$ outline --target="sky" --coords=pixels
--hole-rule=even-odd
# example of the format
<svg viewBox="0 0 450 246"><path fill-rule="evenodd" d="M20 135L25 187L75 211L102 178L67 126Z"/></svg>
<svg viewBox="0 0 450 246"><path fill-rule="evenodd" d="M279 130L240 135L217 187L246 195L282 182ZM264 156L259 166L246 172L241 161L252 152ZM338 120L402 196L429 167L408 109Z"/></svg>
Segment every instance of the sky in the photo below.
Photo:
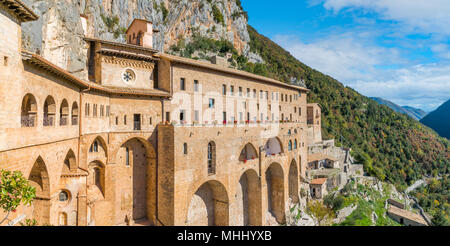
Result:
<svg viewBox="0 0 450 246"><path fill-rule="evenodd" d="M364 95L372 97L381 97L402 106L410 106L423 109L428 112L432 111L450 98L450 0L276 0L241 0L244 10L249 13L249 24L287 50L295 57L309 66L337 79L345 85L355 89Z"/></svg>

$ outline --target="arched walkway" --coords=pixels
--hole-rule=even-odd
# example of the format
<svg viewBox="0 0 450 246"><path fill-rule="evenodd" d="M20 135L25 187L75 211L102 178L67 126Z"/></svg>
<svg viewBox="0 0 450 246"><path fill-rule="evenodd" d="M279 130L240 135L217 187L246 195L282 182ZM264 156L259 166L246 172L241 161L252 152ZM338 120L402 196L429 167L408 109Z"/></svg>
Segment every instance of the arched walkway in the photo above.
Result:
<svg viewBox="0 0 450 246"><path fill-rule="evenodd" d="M45 164L42 158L40 156L35 162L32 168L28 179L31 186L33 186L36 190L36 197L33 202L32 206L33 208L33 218L37 221L39 225L48 224L50 223L50 205L51 207L50 198L50 184L48 172Z"/></svg>
<svg viewBox="0 0 450 246"><path fill-rule="evenodd" d="M187 226L225 226L229 225L229 201L226 189L220 182L216 181L209 181L200 186L193 196L190 202L188 210L187 221Z"/></svg>
<svg viewBox="0 0 450 246"><path fill-rule="evenodd" d="M280 164L276 163L272 163L266 171L265 176L266 176L267 190L268 211L276 218L277 222L281 224L285 222L285 215L284 210L285 212L284 185L284 177L283 170Z"/></svg>
<svg viewBox="0 0 450 246"><path fill-rule="evenodd" d="M299 177L297 165L295 160L292 160L289 171L288 183L289 187L289 197L294 204L299 203L299 187L298 183L299 181Z"/></svg>
<svg viewBox="0 0 450 246"><path fill-rule="evenodd" d="M21 126L24 127L32 127L36 126L37 109L37 105L35 97L31 94L26 94L28 95L25 95L22 102L21 111Z"/></svg>
<svg viewBox="0 0 450 246"><path fill-rule="evenodd" d="M261 201L261 187L257 172L254 170L247 170L241 177L237 185L236 194L236 198L234 206L233 217L236 217L234 226L262 226Z"/></svg>
<svg viewBox="0 0 450 246"><path fill-rule="evenodd" d="M239 162L240 161L252 160L258 157L258 155L255 147L250 143L249 143L244 146L244 147L241 151L239 158Z"/></svg>
<svg viewBox="0 0 450 246"><path fill-rule="evenodd" d="M278 138L274 137L276 138L270 138L267 142L265 146L265 149L266 155L274 155L278 154L283 153L283 150L281 142Z"/></svg>
<svg viewBox="0 0 450 246"><path fill-rule="evenodd" d="M131 197L130 204L125 209L127 214L133 221L144 220L152 220L155 214L154 208L156 205L156 199L151 192L155 190L156 185L153 180L155 170L151 169L155 166L154 164L156 155L153 146L147 140L139 138L131 138L121 145L117 152L116 157L117 164L119 164L120 172L124 174L117 183L120 184L120 191L122 196L127 197L127 196Z"/></svg>

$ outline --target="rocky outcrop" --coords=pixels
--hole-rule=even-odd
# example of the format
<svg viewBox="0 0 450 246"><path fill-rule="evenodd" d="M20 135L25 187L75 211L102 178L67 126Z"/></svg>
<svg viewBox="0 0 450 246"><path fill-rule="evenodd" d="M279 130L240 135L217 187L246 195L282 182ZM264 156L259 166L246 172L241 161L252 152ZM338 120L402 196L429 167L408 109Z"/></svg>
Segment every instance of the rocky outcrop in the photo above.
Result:
<svg viewBox="0 0 450 246"><path fill-rule="evenodd" d="M41 17L37 22L23 23L23 44L25 49L40 53L43 57L77 75L85 76L86 60L86 46L84 40L84 31L81 20L80 15L87 16L87 25L86 36L120 42L125 42L124 32L135 18L145 19L153 22L154 28L160 31L154 38L154 48L164 52L183 38L187 43L195 30L203 36L218 39L225 39L231 42L238 51L254 62L263 62L259 55L251 53L248 45L250 38L247 28L247 18L238 0L87 0L60 1L56 0L23 0Z"/></svg>

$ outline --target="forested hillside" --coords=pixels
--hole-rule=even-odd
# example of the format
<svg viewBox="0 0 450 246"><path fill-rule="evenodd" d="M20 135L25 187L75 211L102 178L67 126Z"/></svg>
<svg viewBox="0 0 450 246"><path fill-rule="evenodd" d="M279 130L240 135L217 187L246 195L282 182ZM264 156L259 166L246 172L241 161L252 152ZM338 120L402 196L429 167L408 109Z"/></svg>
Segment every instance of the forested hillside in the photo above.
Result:
<svg viewBox="0 0 450 246"><path fill-rule="evenodd" d="M250 45L251 51L259 53L266 63L262 74L287 82L291 81L293 77L304 79L308 88L311 90L308 102L319 102L323 109L322 122L324 139L336 138L342 145L352 148L357 159L364 164L366 171L382 180L390 181L398 187L403 188L424 174L429 175L448 174L450 167L450 145L448 140L440 137L430 129L402 114L397 113L386 106L381 105L350 88L345 86L333 78L311 68L300 62L289 53L267 38L261 35L253 28L249 26L248 28L251 40Z"/></svg>

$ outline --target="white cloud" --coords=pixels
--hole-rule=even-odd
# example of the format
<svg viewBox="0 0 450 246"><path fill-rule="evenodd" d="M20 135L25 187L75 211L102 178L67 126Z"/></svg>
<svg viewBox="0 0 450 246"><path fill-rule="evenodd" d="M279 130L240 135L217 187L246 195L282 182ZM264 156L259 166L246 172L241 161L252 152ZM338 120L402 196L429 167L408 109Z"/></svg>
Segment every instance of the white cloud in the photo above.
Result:
<svg viewBox="0 0 450 246"><path fill-rule="evenodd" d="M450 97L450 64L446 65L432 64L426 65L406 66L402 64L403 68L393 69L392 65L404 63L396 49L390 48L385 48L370 44L367 40L362 39L360 35L353 33L345 33L347 34L329 36L324 39L308 43L303 42L297 38L290 36L275 36L274 41L281 45L297 58L306 64L318 70L335 78L365 95L385 98L401 105L406 105L421 108L427 111L431 111ZM447 48L435 46L435 50Z"/></svg>
<svg viewBox="0 0 450 246"><path fill-rule="evenodd" d="M445 65L432 64L418 65L388 72L392 78L384 80L360 80L350 83L351 87L366 95L385 98L392 101L397 104L404 106L405 105L421 108L426 111L431 111L450 98L450 64ZM384 71L378 71L379 74Z"/></svg>
<svg viewBox="0 0 450 246"><path fill-rule="evenodd" d="M374 11L380 14L383 19L398 21L407 24L409 27L425 33L437 33L450 34L450 29L448 28L450 25L450 4L448 0L367 0L323 0L322 2L324 7L337 13L348 8L349 10L360 9ZM317 1L312 1L316 4L317 4Z"/></svg>

